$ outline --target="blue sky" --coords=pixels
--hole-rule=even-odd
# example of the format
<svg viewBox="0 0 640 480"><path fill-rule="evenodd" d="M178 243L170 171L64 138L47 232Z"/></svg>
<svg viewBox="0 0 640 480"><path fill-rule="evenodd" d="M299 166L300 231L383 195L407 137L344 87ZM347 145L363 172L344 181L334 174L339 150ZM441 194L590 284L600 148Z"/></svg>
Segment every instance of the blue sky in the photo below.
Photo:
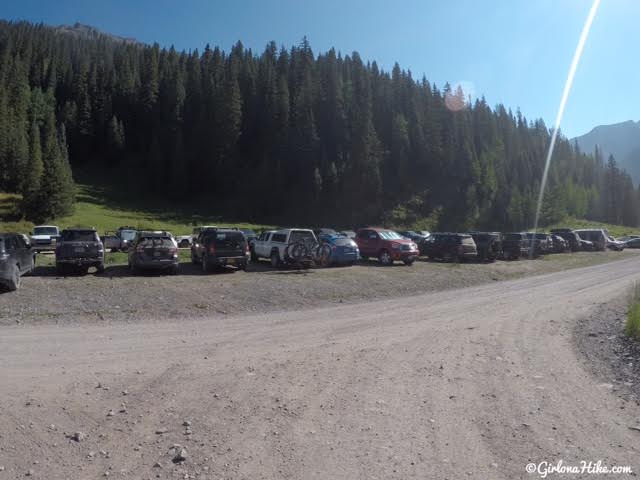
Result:
<svg viewBox="0 0 640 480"><path fill-rule="evenodd" d="M389 71L395 61L418 77L424 75L441 87L445 82L469 84L478 96L484 94L490 104L502 103L513 109L519 108L527 118L543 117L549 127L553 125L568 69L592 0L408 0L393 2L386 0L228 0L109 0L7 0L0 3L0 18L22 19L56 25L82 22L115 34L183 49L201 48L207 43L227 49L238 40L259 53L270 39L288 47L297 43L306 35L316 53L334 47L343 53L358 51L364 59L376 61ZM584 134L596 125L639 119L640 64L636 48L640 43L640 0L602 0L566 109L562 130L568 136Z"/></svg>

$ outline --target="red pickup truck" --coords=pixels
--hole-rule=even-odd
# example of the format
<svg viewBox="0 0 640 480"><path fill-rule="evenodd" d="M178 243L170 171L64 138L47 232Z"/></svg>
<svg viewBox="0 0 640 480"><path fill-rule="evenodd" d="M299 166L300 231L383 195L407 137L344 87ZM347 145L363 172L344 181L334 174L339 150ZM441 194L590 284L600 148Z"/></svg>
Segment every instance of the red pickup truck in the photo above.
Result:
<svg viewBox="0 0 640 480"><path fill-rule="evenodd" d="M383 265L391 265L395 261L401 261L408 265L412 265L419 255L418 246L414 242L403 237L394 231L380 228L372 228L368 227L357 230L356 240L361 256L365 260L371 257L378 258Z"/></svg>

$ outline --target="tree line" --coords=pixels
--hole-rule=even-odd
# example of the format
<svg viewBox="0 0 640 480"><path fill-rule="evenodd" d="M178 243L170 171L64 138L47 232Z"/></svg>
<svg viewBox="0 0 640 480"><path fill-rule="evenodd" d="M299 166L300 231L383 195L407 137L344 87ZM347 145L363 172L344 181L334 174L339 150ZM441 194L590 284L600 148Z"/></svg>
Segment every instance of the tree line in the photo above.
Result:
<svg viewBox="0 0 640 480"><path fill-rule="evenodd" d="M518 230L532 226L550 131L541 119L531 121L501 105L491 108L483 98L471 101L462 90L446 84L441 88L395 64L391 71L382 70L376 62L364 62L356 52L345 56L333 49L316 55L306 39L289 50L270 42L260 54L237 43L227 52L212 46L187 52L113 39L106 35L75 36L41 24L0 22L0 190L23 193L23 215L34 220L49 219L69 212L73 203L72 169L108 168L137 176L141 193L168 197L178 202L206 199L214 214L262 222L349 225L380 222L452 230L479 228ZM542 215L543 226L571 216L637 226L640 196L628 175L611 158L604 160L599 152L583 152L561 135L553 157Z"/></svg>

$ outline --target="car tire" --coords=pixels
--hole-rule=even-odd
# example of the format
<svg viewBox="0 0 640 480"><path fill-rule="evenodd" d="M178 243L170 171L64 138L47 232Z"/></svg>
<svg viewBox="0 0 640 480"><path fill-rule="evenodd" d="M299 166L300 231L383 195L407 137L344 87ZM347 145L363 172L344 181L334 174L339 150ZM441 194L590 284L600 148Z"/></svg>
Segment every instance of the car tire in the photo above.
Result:
<svg viewBox="0 0 640 480"><path fill-rule="evenodd" d="M407 266L412 266L415 260L413 259L407 259L402 262Z"/></svg>
<svg viewBox="0 0 640 480"><path fill-rule="evenodd" d="M203 255L201 261L201 265L203 273L209 273L211 272L211 268L207 265L207 263L205 255Z"/></svg>
<svg viewBox="0 0 640 480"><path fill-rule="evenodd" d="M273 268L277 268L281 265L280 264L279 252L275 251L273 251L270 256L271 267L272 266Z"/></svg>
<svg viewBox="0 0 640 480"><path fill-rule="evenodd" d="M63 264L56 264L56 273L60 276L66 276L68 271L65 265Z"/></svg>
<svg viewBox="0 0 640 480"><path fill-rule="evenodd" d="M18 265L14 265L14 267L11 278L10 278L6 284L9 291L15 291L19 288L21 283L20 270Z"/></svg>
<svg viewBox="0 0 640 480"><path fill-rule="evenodd" d="M241 264L238 267L238 269L246 272L247 270L247 268L248 266L246 262Z"/></svg>
<svg viewBox="0 0 640 480"><path fill-rule="evenodd" d="M257 263L258 261L258 256L257 256L253 247L251 247L250 250L250 261L254 263Z"/></svg>
<svg viewBox="0 0 640 480"><path fill-rule="evenodd" d="M389 266L393 264L393 260L391 256L387 250L383 250L378 254L378 259L381 264L385 266Z"/></svg>
<svg viewBox="0 0 640 480"><path fill-rule="evenodd" d="M104 273L105 269L105 267L103 263L96 266L96 273L100 274Z"/></svg>
<svg viewBox="0 0 640 480"><path fill-rule="evenodd" d="M179 274L179 266L176 265L176 266L171 267L169 270L169 274L174 276Z"/></svg>

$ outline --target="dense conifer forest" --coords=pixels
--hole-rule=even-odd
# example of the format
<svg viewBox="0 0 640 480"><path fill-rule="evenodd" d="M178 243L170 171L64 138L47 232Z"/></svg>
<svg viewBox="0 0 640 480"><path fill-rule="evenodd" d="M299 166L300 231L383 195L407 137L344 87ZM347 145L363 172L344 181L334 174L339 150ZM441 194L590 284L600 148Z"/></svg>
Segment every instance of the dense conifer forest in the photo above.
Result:
<svg viewBox="0 0 640 480"><path fill-rule="evenodd" d="M270 42L261 53L246 48L239 42L227 52L215 46L184 52L98 34L73 34L74 30L0 21L0 191L22 193L22 213L30 220L43 221L68 213L73 207L73 170L111 170L137 178L141 194L167 197L178 203L200 199L209 202L213 214L266 222L348 225L383 222L398 225L426 224L431 228L458 230L476 228L515 230L531 227L551 130L540 120L530 120L502 105L490 106L483 98L471 100L459 89L435 85L396 64L389 72L353 53L314 52L306 39L288 49ZM542 217L543 224L557 222L568 216L638 226L639 196L629 176L617 166L614 158L605 159L597 152L583 152L561 136L554 155Z"/></svg>

